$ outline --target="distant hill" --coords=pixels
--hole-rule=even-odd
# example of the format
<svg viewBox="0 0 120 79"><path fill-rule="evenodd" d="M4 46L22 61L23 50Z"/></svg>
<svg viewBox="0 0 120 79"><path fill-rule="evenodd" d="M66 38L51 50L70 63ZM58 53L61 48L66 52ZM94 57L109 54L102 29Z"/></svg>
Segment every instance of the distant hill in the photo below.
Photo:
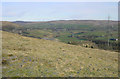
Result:
<svg viewBox="0 0 120 79"><path fill-rule="evenodd" d="M15 21L12 23L30 23L32 22L22 21Z"/></svg>
<svg viewBox="0 0 120 79"><path fill-rule="evenodd" d="M48 40L32 38L28 37L20 36L20 35L7 32L4 32L3 30L2 35L3 33L2 42L3 43L2 50L3 59L2 61L3 65L2 76L5 77L118 77L118 56L117 52L114 52L96 49L86 48L80 46L65 44L61 42L56 42Z"/></svg>
<svg viewBox="0 0 120 79"><path fill-rule="evenodd" d="M15 21L11 23L21 24L22 25L28 23L32 23L34 22L26 21Z"/></svg>
<svg viewBox="0 0 120 79"><path fill-rule="evenodd" d="M84 25L84 27L87 26L91 28L89 29L93 28L97 29L95 28L100 29L107 29L108 31L108 21L106 20L59 20L57 21L42 21L38 22L40 21L30 22L20 22L22 21L18 22L13 22L19 24L26 28L30 28L35 29L33 28L38 29L46 29L44 28L53 29L57 29L55 28L60 29L81 29L80 25L81 26L83 27ZM118 22L116 21L110 21L109 23L109 27L114 27L116 30L118 27Z"/></svg>
<svg viewBox="0 0 120 79"><path fill-rule="evenodd" d="M20 25L10 22L6 21L2 21L2 30L7 31L12 31L21 27Z"/></svg>
<svg viewBox="0 0 120 79"><path fill-rule="evenodd" d="M108 24L108 20L57 20L53 21L37 21L31 22L33 21L29 22L31 21L16 21L12 23L16 23L20 24L31 23L29 24L34 23L32 24L36 23L53 23L54 24L58 23L62 24L60 23L65 24L82 24L95 25L107 25ZM118 21L114 21L110 20L110 24L114 25L118 25Z"/></svg>

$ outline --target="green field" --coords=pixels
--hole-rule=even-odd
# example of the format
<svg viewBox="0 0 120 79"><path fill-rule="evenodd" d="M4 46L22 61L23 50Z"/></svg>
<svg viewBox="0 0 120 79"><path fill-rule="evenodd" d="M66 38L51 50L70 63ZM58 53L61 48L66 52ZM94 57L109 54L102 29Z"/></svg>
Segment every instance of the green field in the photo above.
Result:
<svg viewBox="0 0 120 79"><path fill-rule="evenodd" d="M118 29L117 22L111 21L111 26L110 24L108 28L107 21L85 21L70 20L66 21L58 21L42 22L35 22L19 24L18 25L15 23L4 22L3 25L4 29L2 30L14 33L17 33L24 36L36 38L41 39L46 39L56 41L61 41L61 42L74 44L81 45L82 41L81 43L82 40L84 44L87 40L88 44L92 42L96 44L94 48L96 48L96 46L100 49L116 51L118 51L117 46L118 48L118 41L115 40L118 39ZM110 43L110 46L106 46L108 45L107 43ZM5 27L9 25L11 27L7 28L9 27ZM14 28L12 27L11 26L11 25L15 27ZM114 40L111 40L112 39ZM109 39L109 42L108 41ZM104 46L106 47L103 47Z"/></svg>

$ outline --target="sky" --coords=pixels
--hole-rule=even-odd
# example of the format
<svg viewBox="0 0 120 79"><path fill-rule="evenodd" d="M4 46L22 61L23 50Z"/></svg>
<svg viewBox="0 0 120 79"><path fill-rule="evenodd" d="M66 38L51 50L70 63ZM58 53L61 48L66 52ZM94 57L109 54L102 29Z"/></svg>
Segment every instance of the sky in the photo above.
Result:
<svg viewBox="0 0 120 79"><path fill-rule="evenodd" d="M2 2L2 20L5 21L43 21L60 20L107 20L107 17L110 16L110 19L113 20L117 20L118 18L118 3L116 2Z"/></svg>
<svg viewBox="0 0 120 79"><path fill-rule="evenodd" d="M119 2L119 0L0 0L3 2Z"/></svg>

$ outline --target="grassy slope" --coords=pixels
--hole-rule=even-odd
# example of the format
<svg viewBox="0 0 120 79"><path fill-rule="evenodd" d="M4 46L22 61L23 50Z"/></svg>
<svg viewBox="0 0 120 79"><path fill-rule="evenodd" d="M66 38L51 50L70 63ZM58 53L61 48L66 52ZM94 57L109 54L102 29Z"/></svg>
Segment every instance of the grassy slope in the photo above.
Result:
<svg viewBox="0 0 120 79"><path fill-rule="evenodd" d="M91 77L100 76L112 76L116 77L117 75L118 66L117 61L117 53L115 52L106 51L97 49L84 48L79 46L70 45L59 42L55 42L47 40L24 37L19 35L6 32L2 32L3 36L3 59L5 64L3 64L3 77L20 77L18 76L25 77L29 77L48 76L78 76L82 77L87 76Z"/></svg>
<svg viewBox="0 0 120 79"><path fill-rule="evenodd" d="M17 24L6 21L2 21L2 30L11 31L16 28L20 28L21 26Z"/></svg>
<svg viewBox="0 0 120 79"><path fill-rule="evenodd" d="M7 26L12 27L20 27L20 25L10 22L6 21L2 21L2 27L9 27Z"/></svg>

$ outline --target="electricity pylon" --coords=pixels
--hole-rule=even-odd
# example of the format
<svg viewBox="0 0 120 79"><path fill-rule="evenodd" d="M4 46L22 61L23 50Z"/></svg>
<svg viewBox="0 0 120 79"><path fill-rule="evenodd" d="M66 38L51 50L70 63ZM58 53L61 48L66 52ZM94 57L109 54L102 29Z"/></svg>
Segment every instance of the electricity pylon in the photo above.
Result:
<svg viewBox="0 0 120 79"><path fill-rule="evenodd" d="M108 49L110 45L109 43L109 39L110 27L110 16L108 16Z"/></svg>

